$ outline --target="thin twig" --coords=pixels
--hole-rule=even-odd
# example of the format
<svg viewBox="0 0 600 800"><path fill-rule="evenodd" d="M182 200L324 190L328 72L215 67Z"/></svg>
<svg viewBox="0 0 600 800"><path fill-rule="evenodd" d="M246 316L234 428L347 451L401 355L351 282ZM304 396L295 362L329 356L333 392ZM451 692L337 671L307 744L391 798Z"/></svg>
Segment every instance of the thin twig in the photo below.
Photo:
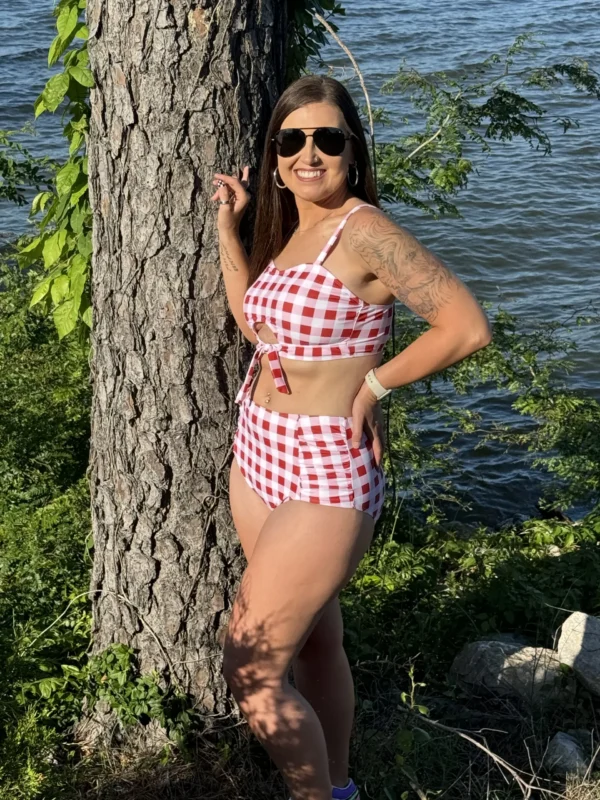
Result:
<svg viewBox="0 0 600 800"><path fill-rule="evenodd" d="M410 159L417 153L437 138L441 133L444 127L447 123L450 117L450 114L448 114L441 124L439 128L430 138L423 142L410 153L407 157L408 161Z"/></svg>
<svg viewBox="0 0 600 800"><path fill-rule="evenodd" d="M541 792L548 796L560 798L562 795L542 787L530 784L519 775L521 771L511 765L498 755L492 751L486 746L469 735L456 728L445 725L424 715L420 715L419 720L425 722L434 727L454 734L466 740L487 754L497 765L505 770L512 776L519 786L526 800L531 797L531 791ZM404 709L399 706L400 711L407 714L413 713L408 709Z"/></svg>
<svg viewBox="0 0 600 800"><path fill-rule="evenodd" d="M328 31L332 37L346 54L350 60L358 76L366 100L370 131L371 143L373 155L373 171L375 184L377 184L375 141L374 124L370 98L366 88L365 82L357 62L351 51L342 41L322 15L315 13L313 15Z"/></svg>
<svg viewBox="0 0 600 800"><path fill-rule="evenodd" d="M322 15L314 12L314 16L328 31L341 48L348 56L352 63L358 75L361 86L365 95L367 105L371 135L372 139L374 139L374 126L370 100L362 74L354 57L350 50L342 41Z"/></svg>
<svg viewBox="0 0 600 800"><path fill-rule="evenodd" d="M134 603L125 596L110 590L92 590L77 595L71 599L62 613L55 619L27 645L25 649L29 648L60 621L67 613L72 604L81 597L99 594L106 596L113 596L128 604L135 612L144 626L150 633L156 642L170 670L172 680L176 687L182 691L185 691L178 680L174 665L164 646L153 629Z"/></svg>

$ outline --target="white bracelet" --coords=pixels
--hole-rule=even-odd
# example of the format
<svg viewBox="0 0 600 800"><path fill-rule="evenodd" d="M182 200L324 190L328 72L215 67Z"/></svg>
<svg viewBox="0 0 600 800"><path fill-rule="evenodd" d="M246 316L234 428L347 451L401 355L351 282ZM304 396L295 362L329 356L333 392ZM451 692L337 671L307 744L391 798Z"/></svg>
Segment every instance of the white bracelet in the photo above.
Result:
<svg viewBox="0 0 600 800"><path fill-rule="evenodd" d="M365 376L365 382L369 388L377 398L379 401L391 393L392 389L385 389L375 375L374 369L371 369Z"/></svg>

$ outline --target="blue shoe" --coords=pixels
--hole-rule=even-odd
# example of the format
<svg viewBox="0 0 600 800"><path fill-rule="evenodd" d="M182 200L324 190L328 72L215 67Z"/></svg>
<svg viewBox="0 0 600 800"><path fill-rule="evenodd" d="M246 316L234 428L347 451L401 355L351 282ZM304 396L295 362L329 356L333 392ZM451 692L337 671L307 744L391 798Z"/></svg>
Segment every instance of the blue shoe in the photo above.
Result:
<svg viewBox="0 0 600 800"><path fill-rule="evenodd" d="M332 800L360 800L358 788L352 779L350 779L346 787L342 788L337 787L333 787L332 792Z"/></svg>
<svg viewBox="0 0 600 800"><path fill-rule="evenodd" d="M360 800L358 788L352 779L350 779L346 787L343 788L333 787L332 792L332 796L333 800Z"/></svg>

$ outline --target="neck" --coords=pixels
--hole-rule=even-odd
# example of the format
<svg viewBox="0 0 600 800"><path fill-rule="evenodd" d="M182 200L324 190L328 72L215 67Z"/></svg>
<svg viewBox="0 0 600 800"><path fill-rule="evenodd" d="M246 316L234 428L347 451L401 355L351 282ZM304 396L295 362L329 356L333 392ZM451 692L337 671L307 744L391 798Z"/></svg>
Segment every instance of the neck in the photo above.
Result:
<svg viewBox="0 0 600 800"><path fill-rule="evenodd" d="M343 185L339 191L322 201L315 203L296 197L296 204L298 212L298 224L296 230L303 230L317 225L321 220L330 215L332 215L344 205L352 195Z"/></svg>

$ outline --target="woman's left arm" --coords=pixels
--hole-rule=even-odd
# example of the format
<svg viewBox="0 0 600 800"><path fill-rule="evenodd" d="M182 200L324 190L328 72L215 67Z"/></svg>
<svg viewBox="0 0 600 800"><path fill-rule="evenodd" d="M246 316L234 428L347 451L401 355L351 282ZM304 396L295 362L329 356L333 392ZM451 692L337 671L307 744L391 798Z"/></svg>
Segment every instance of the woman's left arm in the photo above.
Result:
<svg viewBox="0 0 600 800"><path fill-rule="evenodd" d="M347 240L353 251L360 255L368 269L406 306L432 326L393 358L376 369L376 377L385 388L396 388L413 382L448 367L489 344L491 340L491 329L483 309L460 279L437 257L409 232L393 222L381 211L374 209L364 209L362 213L356 214ZM373 407L377 401L372 392L363 383L354 404L365 405L367 423L369 403Z"/></svg>

